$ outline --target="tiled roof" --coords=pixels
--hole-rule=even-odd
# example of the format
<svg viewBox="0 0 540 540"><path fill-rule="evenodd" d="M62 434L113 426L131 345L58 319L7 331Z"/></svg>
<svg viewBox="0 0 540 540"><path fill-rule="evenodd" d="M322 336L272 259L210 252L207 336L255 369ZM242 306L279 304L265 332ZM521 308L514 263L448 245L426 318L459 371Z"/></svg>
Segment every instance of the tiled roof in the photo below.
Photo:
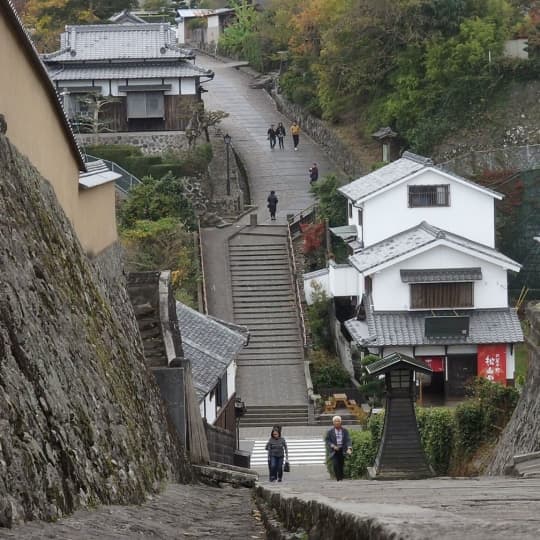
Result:
<svg viewBox="0 0 540 540"><path fill-rule="evenodd" d="M384 373L389 371L398 364L404 364L413 369L431 374L432 370L424 361L396 352L384 357L380 360L373 362L372 364L366 365L366 370L370 375Z"/></svg>
<svg viewBox="0 0 540 540"><path fill-rule="evenodd" d="M96 60L145 59L176 58L194 58L193 51L177 48L175 30L167 23L148 23L144 24L122 24L66 26L66 30L61 36L61 50L43 56L45 62L54 61L66 61L70 62Z"/></svg>
<svg viewBox="0 0 540 540"><path fill-rule="evenodd" d="M433 269L424 269L400 270L401 281L405 283L418 283L441 282L467 281L480 280L482 279L482 272L480 267L476 267L472 268L455 268Z"/></svg>
<svg viewBox="0 0 540 540"><path fill-rule="evenodd" d="M50 78L54 81L83 80L133 79L194 77L205 76L211 76L212 72L199 67L189 62L179 61L181 62L169 62L146 64L102 65L103 66L83 65L78 65L61 67L60 65L49 65Z"/></svg>
<svg viewBox="0 0 540 540"><path fill-rule="evenodd" d="M98 160L86 163L87 172L79 174L79 185L83 188L87 189L99 186L116 180L122 177L122 175L116 172L111 171L102 160Z"/></svg>
<svg viewBox="0 0 540 540"><path fill-rule="evenodd" d="M441 168L434 165L430 159L407 152L405 152L401 158L382 167L338 189L344 196L356 202L361 200L393 184L398 182L423 169L430 169L451 176L460 182L465 183L492 195L498 198L503 197L498 193L457 175L450 171Z"/></svg>
<svg viewBox="0 0 540 540"><path fill-rule="evenodd" d="M519 264L492 248L438 228L423 221L417 226L397 234L357 252L349 257L350 262L361 272L366 273L380 265L402 256L412 253L420 248L442 241L473 251L480 257L489 257L498 261L502 265L519 269Z"/></svg>
<svg viewBox="0 0 540 540"><path fill-rule="evenodd" d="M523 341L523 334L516 310L509 308L482 310L457 310L449 312L435 312L441 316L448 315L469 316L469 335L465 336L443 338L425 337L425 318L433 315L432 311L414 312L373 312L370 308L366 308L366 319L369 336L365 334L365 322L354 319L345 322L345 326L355 341L361 345L370 347L460 344L518 343Z"/></svg>
<svg viewBox="0 0 540 540"><path fill-rule="evenodd" d="M240 332L229 327L230 323L202 314L177 301L176 305L178 320L181 333L185 357L191 361L194 383L200 400L215 387L220 377L226 372L227 368L247 342L248 332L246 328L236 326Z"/></svg>
<svg viewBox="0 0 540 540"><path fill-rule="evenodd" d="M347 225L345 226L331 227L330 232L334 235L340 238L345 242L356 239L358 233L356 225Z"/></svg>

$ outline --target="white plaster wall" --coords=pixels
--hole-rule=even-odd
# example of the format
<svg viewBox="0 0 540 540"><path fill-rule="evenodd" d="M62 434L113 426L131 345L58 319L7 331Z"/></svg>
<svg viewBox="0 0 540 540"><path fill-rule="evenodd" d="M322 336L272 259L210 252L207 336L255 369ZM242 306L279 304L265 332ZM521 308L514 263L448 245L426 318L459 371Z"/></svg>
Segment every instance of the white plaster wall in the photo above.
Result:
<svg viewBox="0 0 540 540"><path fill-rule="evenodd" d="M181 94L184 95L192 95L196 94L196 83L195 78L182 78L180 82L181 82Z"/></svg>
<svg viewBox="0 0 540 540"><path fill-rule="evenodd" d="M373 285L373 301L375 310L410 310L409 284L401 282L400 269L426 269L449 268L482 267L482 280L474 281L474 308L499 308L508 307L507 272L498 266L467 255L445 246L439 246L372 275Z"/></svg>
<svg viewBox="0 0 540 540"><path fill-rule="evenodd" d="M359 286L363 280L357 270L351 266L338 266L330 261L328 271L329 269L328 279L329 295L333 297L340 296L360 296L364 288Z"/></svg>
<svg viewBox="0 0 540 540"><path fill-rule="evenodd" d="M219 16L215 15L216 16L209 16L207 19L207 43L213 43L211 42L217 43L219 40Z"/></svg>
<svg viewBox="0 0 540 540"><path fill-rule="evenodd" d="M448 355L467 354L477 354L478 350L477 345L470 344L466 345L448 345Z"/></svg>
<svg viewBox="0 0 540 540"><path fill-rule="evenodd" d="M205 396L206 418L207 422L212 425L215 421L217 417L216 410L216 406L215 397L210 400L210 393Z"/></svg>
<svg viewBox="0 0 540 540"><path fill-rule="evenodd" d="M410 181L397 186L364 202L364 245L368 246L426 221L430 224L489 246L494 247L494 199L486 194L447 178L433 171L427 171ZM450 207L408 208L408 185L436 185L439 184L450 184Z"/></svg>
<svg viewBox="0 0 540 540"><path fill-rule="evenodd" d="M228 401L236 391L236 374L237 368L236 361L234 361L227 367L227 385L228 395L225 400Z"/></svg>
<svg viewBox="0 0 540 540"><path fill-rule="evenodd" d="M313 301L314 286L319 288L323 291L330 297L331 295L329 285L328 273L311 278L303 277L304 283L304 292L306 301L308 304L312 304L314 300Z"/></svg>
<svg viewBox="0 0 540 540"><path fill-rule="evenodd" d="M184 20L180 22L179 22L176 30L177 40L180 45L185 44L185 27L186 21Z"/></svg>
<svg viewBox="0 0 540 540"><path fill-rule="evenodd" d="M515 379L515 346L512 347L510 344L507 344L506 349L506 379Z"/></svg>
<svg viewBox="0 0 540 540"><path fill-rule="evenodd" d="M415 356L445 356L445 350L444 346L417 346L415 350Z"/></svg>
<svg viewBox="0 0 540 540"><path fill-rule="evenodd" d="M352 207L352 217L349 217L349 206L347 208L348 225L354 225L357 229L357 239L362 242L363 238L363 233L361 224L359 223L358 214L359 209L355 206ZM347 200L347 205L351 204L351 202ZM365 220L365 214L362 219Z"/></svg>
<svg viewBox="0 0 540 540"><path fill-rule="evenodd" d="M508 40L505 42L503 55L507 57L512 58L528 59L528 53L527 49L528 43L528 38L520 38L518 39Z"/></svg>

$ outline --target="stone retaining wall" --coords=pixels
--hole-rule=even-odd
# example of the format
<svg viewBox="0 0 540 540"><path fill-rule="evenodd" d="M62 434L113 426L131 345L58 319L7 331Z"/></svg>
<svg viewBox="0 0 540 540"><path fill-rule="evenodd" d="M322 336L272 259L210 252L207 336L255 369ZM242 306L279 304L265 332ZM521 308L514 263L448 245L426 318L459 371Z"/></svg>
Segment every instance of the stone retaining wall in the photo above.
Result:
<svg viewBox="0 0 540 540"><path fill-rule="evenodd" d="M274 100L279 111L292 120L295 119L299 122L302 130L306 133L317 143L321 146L332 161L340 166L345 173L355 178L368 172L364 165L358 162L345 145L327 125L321 120L308 113L300 106L292 103L282 95L273 90L269 93Z"/></svg>
<svg viewBox="0 0 540 540"><path fill-rule="evenodd" d="M346 511L341 510L326 501L324 497L320 496L311 500L305 500L295 497L284 497L278 492L272 492L259 485L256 489L256 501L266 528L268 540L287 540L295 538L301 538L323 540L397 540L404 537L393 528L381 523L375 518L362 517Z"/></svg>
<svg viewBox="0 0 540 540"><path fill-rule="evenodd" d="M540 302L529 306L527 310L527 318L530 323L530 328L526 340L530 353L527 380L515 410L510 420L502 434L494 453L492 461L488 469L488 474L496 475L505 473L507 468L511 466L513 456L533 452L540 450L540 316Z"/></svg>
<svg viewBox="0 0 540 540"><path fill-rule="evenodd" d="M139 147L143 153L149 155L160 154L167 150L188 150L188 140L184 132L180 131L161 131L159 132L129 132L109 133L87 134L79 134L76 136L79 143L83 147L103 144L110 145L131 145Z"/></svg>
<svg viewBox="0 0 540 540"><path fill-rule="evenodd" d="M446 161L441 162L440 166L464 177L469 177L481 174L485 171L526 171L540 168L540 145L527 145L523 146L511 146L490 150L474 151L464 155L454 157Z"/></svg>

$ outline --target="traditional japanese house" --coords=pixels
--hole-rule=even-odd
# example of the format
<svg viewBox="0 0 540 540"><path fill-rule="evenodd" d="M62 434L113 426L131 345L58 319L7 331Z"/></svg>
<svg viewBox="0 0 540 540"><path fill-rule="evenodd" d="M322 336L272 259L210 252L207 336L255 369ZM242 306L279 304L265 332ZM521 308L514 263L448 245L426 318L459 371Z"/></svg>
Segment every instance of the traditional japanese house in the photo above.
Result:
<svg viewBox="0 0 540 540"><path fill-rule="evenodd" d="M191 117L194 106L200 101L201 83L213 79L213 72L196 66L193 51L177 47L175 30L167 23L147 23L143 24L123 24L68 26L61 37L61 49L53 53L43 55L43 60L58 91L64 98L64 104L69 116L82 131L133 131L184 130Z"/></svg>
<svg viewBox="0 0 540 540"><path fill-rule="evenodd" d="M429 159L407 152L401 158L340 188L347 206L348 224L333 231L347 242L351 253L346 264L329 263L328 267L304 276L307 301L311 301L312 284L316 282L338 305L349 304L348 315L342 319L347 335L361 349L383 356L396 352L424 361L434 372L425 379L425 392L448 397L463 396L467 382L476 375L504 384L513 382L515 366L515 346L524 340L516 310L509 306L507 273L520 271L521 265L497 251L495 244L495 201L503 198L501 194L434 165Z"/></svg>

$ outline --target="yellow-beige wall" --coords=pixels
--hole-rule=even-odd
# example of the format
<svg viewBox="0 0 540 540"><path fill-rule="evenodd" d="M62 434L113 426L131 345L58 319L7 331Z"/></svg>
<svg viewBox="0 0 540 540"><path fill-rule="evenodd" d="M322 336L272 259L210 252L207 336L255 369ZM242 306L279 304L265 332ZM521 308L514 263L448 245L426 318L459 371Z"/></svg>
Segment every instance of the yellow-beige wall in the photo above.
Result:
<svg viewBox="0 0 540 540"><path fill-rule="evenodd" d="M0 16L0 111L5 117L7 124L7 135L10 141L24 154L47 180L51 183L62 206L67 215L72 221L77 209L79 165L69 142L68 136L60 118L43 86L43 82L25 53L12 28L6 24L6 20Z"/></svg>
<svg viewBox="0 0 540 540"><path fill-rule="evenodd" d="M80 163L70 140L70 135L44 86L44 82L21 43L16 31L7 21L0 9L0 113L6 118L8 138L31 162L52 185L61 206L72 223L84 249L89 253L97 254L112 244L117 238L114 206L115 200L114 183L89 190L79 190Z"/></svg>
<svg viewBox="0 0 540 540"><path fill-rule="evenodd" d="M87 253L91 255L97 255L104 249L110 246L117 240L115 210L115 182L108 183L91 189L85 189L80 191L79 203L79 210L76 215L75 226L79 238Z"/></svg>

